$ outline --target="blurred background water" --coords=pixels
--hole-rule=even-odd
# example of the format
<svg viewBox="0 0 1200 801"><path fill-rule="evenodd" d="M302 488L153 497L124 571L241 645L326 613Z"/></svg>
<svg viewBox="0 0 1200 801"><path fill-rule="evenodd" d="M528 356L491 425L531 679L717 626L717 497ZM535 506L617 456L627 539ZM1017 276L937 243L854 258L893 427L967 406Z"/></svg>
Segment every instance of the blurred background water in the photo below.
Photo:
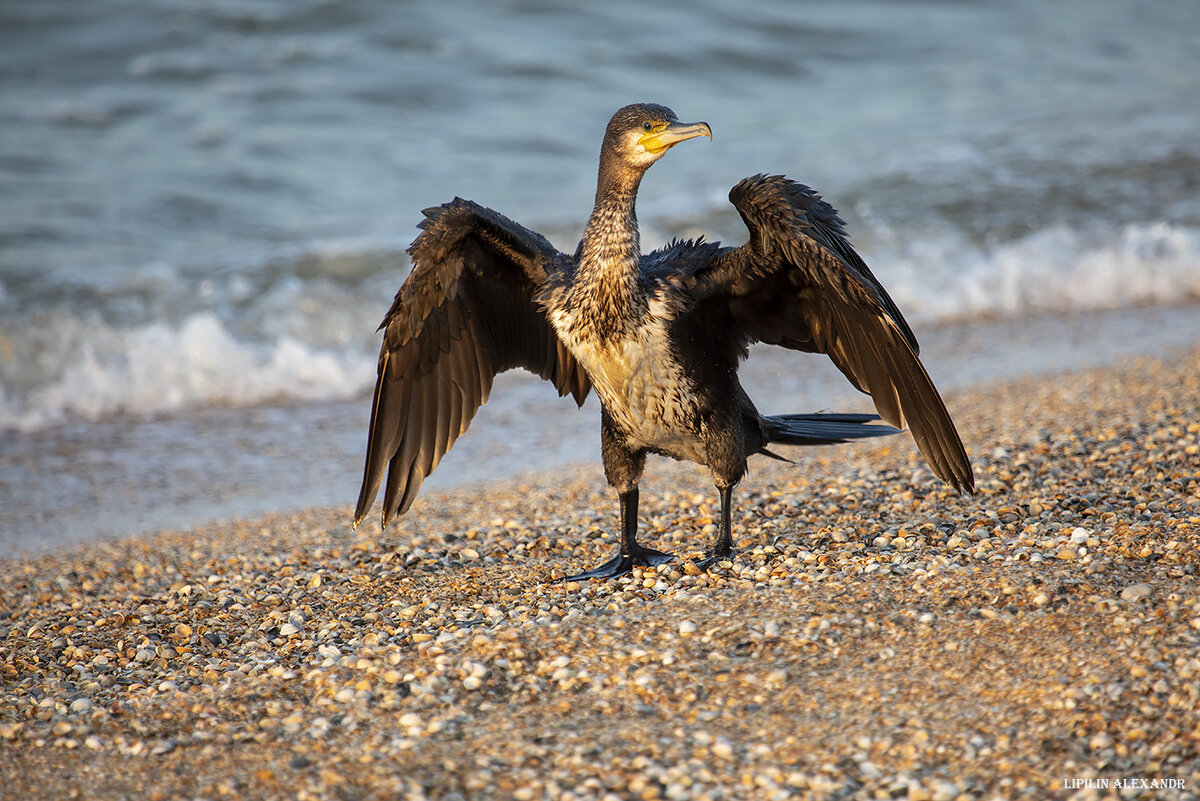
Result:
<svg viewBox="0 0 1200 801"><path fill-rule="evenodd" d="M591 207L600 133L613 109L647 99L711 124L716 138L677 149L648 175L638 204L645 246L699 233L734 243L745 234L725 194L745 174L780 171L816 187L847 216L853 240L919 332L949 331L943 382L1105 362L1112 347L1140 353L1200 341L1194 312L1200 281L1200 4L1113 0L811 3L786 0L578 4L540 0L411 2L286 0L43 0L0 4L0 548L191 524L215 517L354 500L378 340L375 329L403 276L420 209L461 195L495 208L572 250ZM511 379L508 400L458 447L503 453L503 469L476 456L442 468L459 481L547 464L519 456L524 407L544 398L540 382ZM566 415L560 425L585 431L581 441L549 436L542 459L588 461L595 457L595 419ZM964 355L955 346L983 321L1003 327L1032 349L1004 348ZM1054 362L1023 331L1074 341L1068 331L1091 331ZM790 389L818 408L843 386L814 377ZM811 368L812 357L791 356L761 392Z"/></svg>

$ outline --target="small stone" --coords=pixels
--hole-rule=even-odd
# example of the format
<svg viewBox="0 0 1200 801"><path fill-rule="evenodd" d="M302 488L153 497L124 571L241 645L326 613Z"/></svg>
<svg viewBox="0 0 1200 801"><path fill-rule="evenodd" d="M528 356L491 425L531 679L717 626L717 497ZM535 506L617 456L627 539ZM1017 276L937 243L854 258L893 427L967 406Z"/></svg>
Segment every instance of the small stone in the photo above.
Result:
<svg viewBox="0 0 1200 801"><path fill-rule="evenodd" d="M665 790L665 797L670 801L686 801L692 798L692 793L689 788L680 783L676 782L668 785Z"/></svg>
<svg viewBox="0 0 1200 801"><path fill-rule="evenodd" d="M695 633L697 630L697 625L693 622L689 620L684 620L679 625L679 632L681 636L688 636Z"/></svg>
<svg viewBox="0 0 1200 801"><path fill-rule="evenodd" d="M155 653L152 649L144 648L137 651L135 655L135 661L143 663L151 661L155 659Z"/></svg>
<svg viewBox="0 0 1200 801"><path fill-rule="evenodd" d="M93 707L93 703L91 699L86 697L81 697L76 699L70 704L69 709L71 713L85 713L91 711Z"/></svg>
<svg viewBox="0 0 1200 801"><path fill-rule="evenodd" d="M960 791L956 784L944 781L935 783L932 788L931 801L954 801L958 796Z"/></svg>
<svg viewBox="0 0 1200 801"><path fill-rule="evenodd" d="M482 684L482 680L477 675L470 675L463 679L463 685L467 690L472 691L479 689Z"/></svg>
<svg viewBox="0 0 1200 801"><path fill-rule="evenodd" d="M177 743L172 739L158 741L151 749L150 753L153 755L163 755L172 752L177 747Z"/></svg>
<svg viewBox="0 0 1200 801"><path fill-rule="evenodd" d="M732 747L728 741L724 739L719 739L711 746L710 750L714 757L727 760L733 758L733 751Z"/></svg>
<svg viewBox="0 0 1200 801"><path fill-rule="evenodd" d="M281 625L279 631L280 635L285 637L297 634L301 631L297 626L290 622L286 622Z"/></svg>
<svg viewBox="0 0 1200 801"><path fill-rule="evenodd" d="M1149 597L1153 591L1151 585L1144 583L1139 583L1127 587L1123 589L1120 596L1123 601L1137 601Z"/></svg>

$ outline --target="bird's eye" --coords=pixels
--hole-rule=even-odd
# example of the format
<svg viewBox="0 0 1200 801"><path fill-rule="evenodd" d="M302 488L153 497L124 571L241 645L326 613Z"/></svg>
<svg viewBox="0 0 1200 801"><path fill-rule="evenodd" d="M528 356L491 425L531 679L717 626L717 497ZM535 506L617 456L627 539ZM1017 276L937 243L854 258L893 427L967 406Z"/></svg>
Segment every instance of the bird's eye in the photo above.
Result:
<svg viewBox="0 0 1200 801"><path fill-rule="evenodd" d="M644 131L649 132L653 130L654 126L652 122L647 120L642 125Z"/></svg>

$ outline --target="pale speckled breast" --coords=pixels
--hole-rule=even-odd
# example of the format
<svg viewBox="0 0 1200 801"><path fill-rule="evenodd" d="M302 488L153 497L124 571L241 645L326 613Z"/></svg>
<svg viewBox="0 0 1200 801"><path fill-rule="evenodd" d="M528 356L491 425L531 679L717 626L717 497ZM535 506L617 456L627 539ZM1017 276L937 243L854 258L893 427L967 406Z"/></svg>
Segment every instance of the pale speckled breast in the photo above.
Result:
<svg viewBox="0 0 1200 801"><path fill-rule="evenodd" d="M569 325L561 326L560 332L571 351L587 370L600 400L614 421L625 433L632 447L650 449L678 458L704 463L705 457L700 431L700 415L691 381L671 354L663 320L651 318L651 322L629 338L602 343L575 338Z"/></svg>

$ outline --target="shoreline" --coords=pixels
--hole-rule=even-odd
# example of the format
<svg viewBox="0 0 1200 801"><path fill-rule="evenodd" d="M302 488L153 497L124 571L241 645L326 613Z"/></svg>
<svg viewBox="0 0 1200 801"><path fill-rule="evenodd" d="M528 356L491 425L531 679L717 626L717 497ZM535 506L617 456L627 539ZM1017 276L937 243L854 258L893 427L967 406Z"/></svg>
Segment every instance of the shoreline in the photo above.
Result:
<svg viewBox="0 0 1200 801"><path fill-rule="evenodd" d="M667 565L615 581L561 585L546 581L600 560L612 546L616 509L596 466L571 475L540 475L454 492L430 492L385 534L373 518L351 532L346 506L71 547L0 564L0 779L23 798L732 798L1125 798L1113 778L1175 783L1142 790L1141 798L1197 799L1200 788L1200 657L1200 348L1164 362L1137 358L1115 368L997 382L947 399L976 466L980 494L961 498L933 479L905 439L803 451L790 466L759 460L735 496L736 557L705 575L692 575L685 560L708 547L717 498L697 467L653 460L642 493L642 540L679 556Z"/></svg>
<svg viewBox="0 0 1200 801"><path fill-rule="evenodd" d="M357 496L370 398L351 400L245 408L207 408L164 418L70 424L38 432L0 436L0 556L31 555L68 544L272 513L349 502ZM1025 375L1046 377L1141 356L1165 358L1200 344L1200 303L1132 308L918 326L923 360L943 394L952 395ZM499 375L492 395L469 430L425 484L423 492L481 487L499 477L579 469L599 463L598 408L593 397L581 412L537 378L520 370ZM869 399L854 390L826 357L758 347L740 371L746 388L763 413L873 410Z"/></svg>

